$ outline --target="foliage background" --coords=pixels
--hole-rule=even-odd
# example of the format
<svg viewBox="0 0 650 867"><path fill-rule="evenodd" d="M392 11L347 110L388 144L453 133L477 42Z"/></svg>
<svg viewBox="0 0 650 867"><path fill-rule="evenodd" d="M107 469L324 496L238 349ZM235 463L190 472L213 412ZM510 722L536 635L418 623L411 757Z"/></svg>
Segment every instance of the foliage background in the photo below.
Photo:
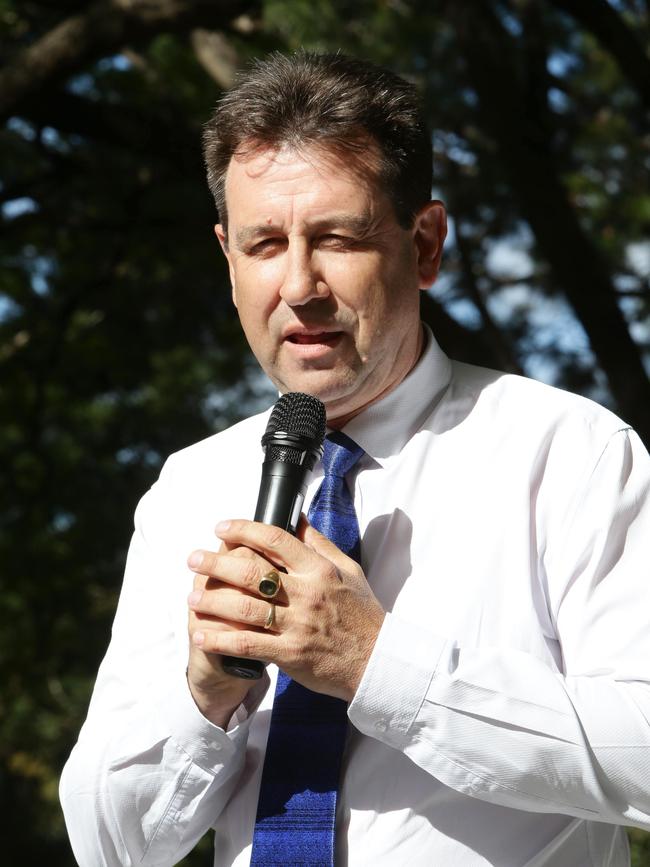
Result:
<svg viewBox="0 0 650 867"><path fill-rule="evenodd" d="M1 587L0 680L0 797L6 824L4 863L72 865L56 794L58 774L83 719L96 668L107 643L135 504L170 453L271 401L271 391L255 372L230 305L226 276L211 230L215 212L203 179L199 135L216 97L249 60L274 49L339 49L383 63L419 83L434 132L437 194L448 204L453 222L442 277L423 300L423 314L449 353L465 360L525 373L591 396L617 410L650 443L650 191L650 62L648 58L650 4L641 0L489 0L461 3L446 0L325 0L318 4L296 0L0 0L1 223L0 344ZM632 830L634 865L650 864L650 837ZM186 863L211 864L208 840Z"/></svg>

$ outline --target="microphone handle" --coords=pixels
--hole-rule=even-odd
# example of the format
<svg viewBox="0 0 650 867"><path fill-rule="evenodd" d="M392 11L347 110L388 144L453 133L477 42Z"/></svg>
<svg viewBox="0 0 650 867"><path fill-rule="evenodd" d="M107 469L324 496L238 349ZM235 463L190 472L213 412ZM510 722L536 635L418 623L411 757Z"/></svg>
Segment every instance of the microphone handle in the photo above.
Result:
<svg viewBox="0 0 650 867"><path fill-rule="evenodd" d="M254 520L284 529L294 535L296 530L305 496L307 467L303 464L295 464L277 460L270 460L263 463L262 476ZM228 656L223 656L222 667L228 674L245 679L260 679L265 667L263 661Z"/></svg>
<svg viewBox="0 0 650 867"><path fill-rule="evenodd" d="M295 464L277 460L270 460L263 463L262 476L254 520L266 524L282 528L294 535L296 530L305 496L307 467L303 464Z"/></svg>

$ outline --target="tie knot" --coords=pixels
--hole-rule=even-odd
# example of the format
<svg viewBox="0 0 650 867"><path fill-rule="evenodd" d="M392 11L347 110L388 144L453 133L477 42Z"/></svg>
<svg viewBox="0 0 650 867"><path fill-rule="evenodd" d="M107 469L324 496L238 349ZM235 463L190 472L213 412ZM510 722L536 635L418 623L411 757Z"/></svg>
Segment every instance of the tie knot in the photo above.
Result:
<svg viewBox="0 0 650 867"><path fill-rule="evenodd" d="M363 449L348 436L339 431L334 431L325 437L322 461L325 476L332 476L343 477L354 466L364 453Z"/></svg>

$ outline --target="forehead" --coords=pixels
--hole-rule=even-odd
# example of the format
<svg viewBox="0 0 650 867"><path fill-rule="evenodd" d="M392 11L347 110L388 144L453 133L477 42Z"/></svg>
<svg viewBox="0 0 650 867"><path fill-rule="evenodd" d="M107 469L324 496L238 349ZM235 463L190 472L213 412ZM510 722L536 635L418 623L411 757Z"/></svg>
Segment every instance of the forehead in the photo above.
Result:
<svg viewBox="0 0 650 867"><path fill-rule="evenodd" d="M330 201L339 205L385 198L379 179L379 156L376 148L371 144L364 149L343 151L314 145L298 148L287 146L276 148L252 145L233 156L227 171L225 188L227 208L230 220L238 214L250 214L270 205L281 207L290 200L293 205L325 205Z"/></svg>

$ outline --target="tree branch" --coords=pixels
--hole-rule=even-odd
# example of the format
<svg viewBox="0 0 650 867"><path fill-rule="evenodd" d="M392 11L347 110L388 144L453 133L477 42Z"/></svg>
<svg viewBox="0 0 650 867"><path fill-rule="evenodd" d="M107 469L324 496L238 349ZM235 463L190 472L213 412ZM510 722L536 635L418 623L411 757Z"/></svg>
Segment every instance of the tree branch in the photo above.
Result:
<svg viewBox="0 0 650 867"><path fill-rule="evenodd" d="M456 241L463 277L462 288L479 312L484 328L483 340L489 345L496 362L495 366L502 370L519 374L523 372L517 360L505 334L496 325L485 302L477 283L472 254L472 244L463 232L461 226L464 216L461 202L462 196L452 200L452 210L456 218ZM449 167L453 190L459 189L460 181L458 165L450 161Z"/></svg>
<svg viewBox="0 0 650 867"><path fill-rule="evenodd" d="M469 329L462 325L449 315L441 304L429 292L421 292L420 297L420 311L422 320L429 325L444 351L452 358L461 359L465 362L488 367L499 369L501 358L483 332Z"/></svg>
<svg viewBox="0 0 650 867"><path fill-rule="evenodd" d="M473 86L479 98L479 109L484 129L493 136L524 215L534 233L540 250L550 264L557 283L563 290L588 335L591 346L607 378L621 414L634 426L645 441L650 443L650 384L640 356L618 304L609 262L583 229L561 179L556 159L536 117L530 113L523 85L513 64L513 49L509 37L494 14L482 3L473 8L470 16L468 5L454 4L449 7L454 17L460 46L464 52Z"/></svg>
<svg viewBox="0 0 650 867"><path fill-rule="evenodd" d="M607 0L550 0L556 7L578 21L583 27L594 35L605 49L613 56L623 74L635 88L646 108L650 109L650 61L634 31L630 28Z"/></svg>
<svg viewBox="0 0 650 867"><path fill-rule="evenodd" d="M58 82L94 59L118 51L125 44L136 44L150 40L156 34L169 31L187 32L198 26L222 28L235 18L258 9L260 0L96 0L85 11L67 18L19 54L0 74L0 117L5 117L16 111L24 100L42 90L44 86Z"/></svg>
<svg viewBox="0 0 650 867"><path fill-rule="evenodd" d="M208 74L222 89L226 90L232 87L239 64L238 54L222 33L201 28L197 28L192 31L190 39L194 53L199 63Z"/></svg>
<svg viewBox="0 0 650 867"><path fill-rule="evenodd" d="M44 100L36 96L25 101L21 108L21 115L40 126L50 126L64 134L68 133L113 145L125 147L132 151L141 151L149 156L158 152L167 159L173 154L175 160L181 159L184 163L200 165L198 130L191 130L176 120L171 121L152 108L147 117L147 124L142 124L142 113L131 105L122 103L118 104L92 100L78 95L56 89L48 94L48 99Z"/></svg>

